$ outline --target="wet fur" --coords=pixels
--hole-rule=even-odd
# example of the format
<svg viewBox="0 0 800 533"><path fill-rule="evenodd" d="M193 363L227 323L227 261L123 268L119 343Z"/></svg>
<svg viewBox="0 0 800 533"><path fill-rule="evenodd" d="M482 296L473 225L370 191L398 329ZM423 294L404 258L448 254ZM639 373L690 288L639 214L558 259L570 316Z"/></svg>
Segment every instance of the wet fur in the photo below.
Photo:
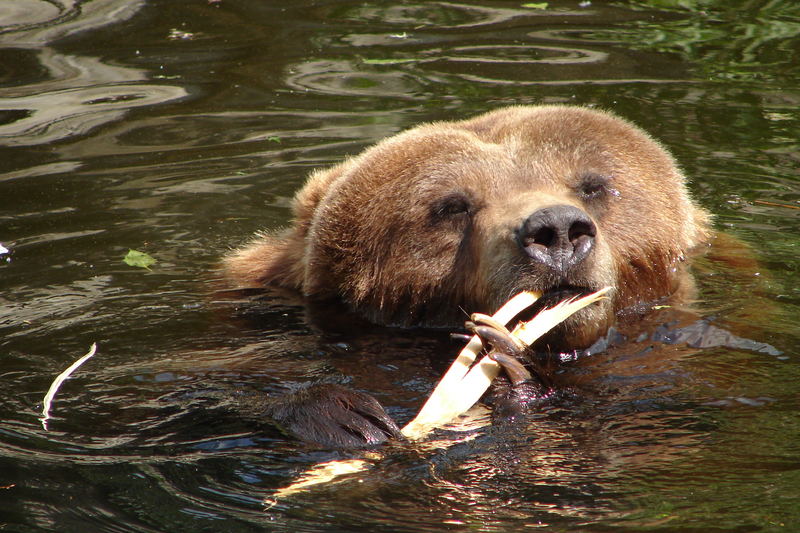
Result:
<svg viewBox="0 0 800 533"><path fill-rule="evenodd" d="M279 232L260 235L224 260L226 275L238 287L273 285L295 288L312 299L338 298L371 321L382 324L455 326L463 321L463 310L491 312L517 291L524 289L545 290L564 283L591 288L612 284L616 290L610 302L581 313L561 332L576 346L586 346L606 330L617 311L632 304L680 292L687 282L680 263L691 250L709 238L709 215L690 200L681 171L664 148L635 126L609 113L580 107L554 106L506 107L468 120L425 124L384 140L359 155L329 169L314 172L294 199L292 226ZM567 279L559 279L527 260L512 237L513 229L531 212L550 205L571 205L587 212L598 228L595 249L587 261ZM470 211L460 218L435 219L436 206L454 197L467 198ZM608 183L602 198L585 198L580 189L596 175Z"/></svg>

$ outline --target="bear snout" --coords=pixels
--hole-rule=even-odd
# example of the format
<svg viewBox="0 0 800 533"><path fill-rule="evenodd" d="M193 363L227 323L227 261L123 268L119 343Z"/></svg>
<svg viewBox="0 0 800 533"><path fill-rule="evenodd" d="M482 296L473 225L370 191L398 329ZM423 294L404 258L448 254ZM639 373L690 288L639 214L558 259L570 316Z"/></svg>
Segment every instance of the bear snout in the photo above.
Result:
<svg viewBox="0 0 800 533"><path fill-rule="evenodd" d="M557 205L539 209L530 214L516 230L517 243L531 260L547 267L556 274L563 275L586 259L593 249L597 231L594 223L587 213L576 207L569 205Z"/></svg>

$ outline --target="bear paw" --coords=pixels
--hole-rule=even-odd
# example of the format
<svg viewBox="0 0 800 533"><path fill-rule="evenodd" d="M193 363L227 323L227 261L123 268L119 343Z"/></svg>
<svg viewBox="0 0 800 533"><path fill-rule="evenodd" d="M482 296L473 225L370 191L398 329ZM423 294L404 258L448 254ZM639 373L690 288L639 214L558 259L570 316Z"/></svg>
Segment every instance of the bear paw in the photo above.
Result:
<svg viewBox="0 0 800 533"><path fill-rule="evenodd" d="M375 398L367 394L351 390L335 384L317 384L283 396L272 398L265 404L264 414L270 418L281 428L295 437L304 441L330 448L353 448L377 445L390 439L403 439L400 429Z"/></svg>
<svg viewBox="0 0 800 533"><path fill-rule="evenodd" d="M552 389L547 378L542 371L532 374L520 359L524 357L527 348L514 338L506 327L483 315L472 315L476 322L467 322L466 327L479 337L485 346L490 347L488 356L501 366L511 385L494 396L493 403L493 417L496 421L511 420L527 412L529 408L540 403L544 399L549 396Z"/></svg>

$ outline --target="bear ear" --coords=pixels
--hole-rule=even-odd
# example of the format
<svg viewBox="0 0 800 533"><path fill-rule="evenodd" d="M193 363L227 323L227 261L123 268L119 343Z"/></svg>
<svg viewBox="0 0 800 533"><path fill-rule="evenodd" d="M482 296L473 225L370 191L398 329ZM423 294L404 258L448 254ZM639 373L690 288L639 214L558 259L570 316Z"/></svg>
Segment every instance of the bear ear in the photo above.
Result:
<svg viewBox="0 0 800 533"><path fill-rule="evenodd" d="M223 261L223 267L226 277L239 288L263 287L270 284L303 290L307 258L307 236L318 206L322 204L331 184L342 175L348 166L347 161L332 168L312 173L304 186L296 195L292 203L293 221L292 226L280 232L258 234L251 242L227 255Z"/></svg>
<svg viewBox="0 0 800 533"><path fill-rule="evenodd" d="M711 225L713 218L709 212L702 208L695 206L692 211L693 215L692 220L692 232L690 237L689 248L690 250L698 247L702 244L709 242L711 238L712 232Z"/></svg>
<svg viewBox="0 0 800 533"><path fill-rule="evenodd" d="M301 289L304 275L304 239L297 239L296 230L292 229L278 234L260 234L248 244L226 256L223 261L223 267L226 277L233 283L236 288L254 288L272 284Z"/></svg>

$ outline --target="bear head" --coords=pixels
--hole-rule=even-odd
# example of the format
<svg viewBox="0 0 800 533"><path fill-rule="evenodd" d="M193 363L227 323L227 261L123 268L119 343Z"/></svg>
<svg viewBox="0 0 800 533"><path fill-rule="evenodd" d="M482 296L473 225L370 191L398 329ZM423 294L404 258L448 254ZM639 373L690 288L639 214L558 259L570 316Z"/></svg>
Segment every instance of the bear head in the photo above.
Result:
<svg viewBox="0 0 800 533"><path fill-rule="evenodd" d="M491 313L517 292L527 289L558 296L589 292L608 285L614 288L610 298L575 315L559 331L565 347L587 346L609 327L617 311L641 301L650 301L677 292L683 282L681 263L689 251L709 238L709 215L691 202L682 172L664 148L637 127L609 113L580 107L560 106L505 107L465 121L428 123L391 137L334 167L314 173L293 201L294 225L280 233L266 234L225 258L226 273L240 286L278 285L297 288L310 298L338 298L372 321L385 324L456 325L472 311Z"/></svg>

